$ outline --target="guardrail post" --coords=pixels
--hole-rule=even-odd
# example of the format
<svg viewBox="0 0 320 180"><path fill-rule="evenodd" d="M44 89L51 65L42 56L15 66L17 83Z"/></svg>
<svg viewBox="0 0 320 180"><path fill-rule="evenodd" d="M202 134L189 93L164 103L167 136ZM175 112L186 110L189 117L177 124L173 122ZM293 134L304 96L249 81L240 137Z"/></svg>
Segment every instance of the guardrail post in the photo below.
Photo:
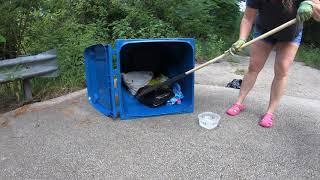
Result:
<svg viewBox="0 0 320 180"><path fill-rule="evenodd" d="M25 98L28 100L32 100L32 93L30 79L24 79L23 82L23 86Z"/></svg>

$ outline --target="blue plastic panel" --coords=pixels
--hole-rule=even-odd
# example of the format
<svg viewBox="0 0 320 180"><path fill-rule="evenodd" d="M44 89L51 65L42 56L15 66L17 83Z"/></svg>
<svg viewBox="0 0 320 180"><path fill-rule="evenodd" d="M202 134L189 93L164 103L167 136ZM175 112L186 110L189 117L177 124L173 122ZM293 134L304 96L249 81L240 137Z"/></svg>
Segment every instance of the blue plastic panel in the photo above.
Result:
<svg viewBox="0 0 320 180"><path fill-rule="evenodd" d="M117 110L115 102L114 73L112 59L112 49L110 45L105 45L99 44L86 48L84 56L85 56L85 63L86 79L88 95L88 99L92 106L99 111L105 115L110 116L115 118L117 115Z"/></svg>
<svg viewBox="0 0 320 180"><path fill-rule="evenodd" d="M192 74L183 79L178 82L181 85L183 93L185 97L183 100L181 105L163 106L156 108L150 108L138 102L125 88L121 86L120 76L121 72L130 70L126 63L127 59L128 58L136 55L142 58L145 56L144 52L154 54L155 57L164 53L168 59L163 59L163 62L159 62L159 58L153 58L148 55L148 59L141 59L141 69L139 69L139 59L134 62L135 66L135 70L146 70L142 68L149 68L147 64L151 65L155 63L161 64L164 68L162 73L170 78L181 73L194 68L195 58L195 44L194 39L187 39L184 38L180 39L121 39L116 41L116 50L118 67L117 72L119 92L119 103L120 119L130 119L144 117L172 114L183 113L190 113L194 111L194 74ZM161 49L161 53L157 52L157 48ZM127 57L128 51L131 54Z"/></svg>

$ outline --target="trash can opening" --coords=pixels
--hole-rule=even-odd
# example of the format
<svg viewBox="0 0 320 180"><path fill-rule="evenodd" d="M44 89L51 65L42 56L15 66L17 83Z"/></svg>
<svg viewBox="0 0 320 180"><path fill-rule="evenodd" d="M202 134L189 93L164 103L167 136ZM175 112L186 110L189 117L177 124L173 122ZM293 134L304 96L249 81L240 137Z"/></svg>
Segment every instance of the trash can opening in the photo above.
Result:
<svg viewBox="0 0 320 180"><path fill-rule="evenodd" d="M179 81L171 87L176 96L164 105L155 108L151 108L140 102L133 96L140 87L144 85L151 85L155 83L159 83L163 81L193 68L194 66L194 49L190 43L183 41L168 41L150 42L138 41L136 42L130 42L122 46L120 52L120 71L122 75L122 92L123 108L124 114L129 117L136 117L180 113L193 112L194 98L194 76L192 75L186 77L186 78ZM134 81L132 79L141 77L138 83L134 84L129 83ZM179 100L180 95L183 97L183 99ZM182 90L180 94L176 91Z"/></svg>

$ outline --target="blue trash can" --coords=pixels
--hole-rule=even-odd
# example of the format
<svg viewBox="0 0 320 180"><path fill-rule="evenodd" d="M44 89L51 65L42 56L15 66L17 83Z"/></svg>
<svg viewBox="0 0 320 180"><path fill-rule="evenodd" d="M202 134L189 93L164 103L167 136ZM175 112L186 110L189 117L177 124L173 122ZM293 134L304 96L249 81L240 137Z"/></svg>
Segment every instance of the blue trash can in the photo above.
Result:
<svg viewBox="0 0 320 180"><path fill-rule="evenodd" d="M110 44L106 45L99 44L91 46L85 49L85 64L88 99L91 105L97 110L107 116L115 118L119 117L123 120L154 116L183 113L192 113L194 110L194 74L190 75L179 81L184 97L182 103L178 105L165 105L155 108L148 107L142 104L132 95L127 91L122 82L121 73L126 73L132 71L151 71L156 70L170 78L193 68L195 61L195 39L183 38L178 39L120 39L115 41L115 50Z"/></svg>

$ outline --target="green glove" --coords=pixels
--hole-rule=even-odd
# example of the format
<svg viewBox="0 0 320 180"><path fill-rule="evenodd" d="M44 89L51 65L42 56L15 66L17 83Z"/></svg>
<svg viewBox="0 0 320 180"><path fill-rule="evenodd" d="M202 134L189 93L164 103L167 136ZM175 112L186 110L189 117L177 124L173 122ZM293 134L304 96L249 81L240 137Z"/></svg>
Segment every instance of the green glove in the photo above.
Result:
<svg viewBox="0 0 320 180"><path fill-rule="evenodd" d="M240 47L246 43L246 40L240 39L234 43L231 48L230 47L231 52L235 54L241 51L240 48Z"/></svg>
<svg viewBox="0 0 320 180"><path fill-rule="evenodd" d="M312 17L313 11L313 6L311 2L309 1L303 1L300 5L297 12L297 17L296 17L299 22L304 22L308 20Z"/></svg>

